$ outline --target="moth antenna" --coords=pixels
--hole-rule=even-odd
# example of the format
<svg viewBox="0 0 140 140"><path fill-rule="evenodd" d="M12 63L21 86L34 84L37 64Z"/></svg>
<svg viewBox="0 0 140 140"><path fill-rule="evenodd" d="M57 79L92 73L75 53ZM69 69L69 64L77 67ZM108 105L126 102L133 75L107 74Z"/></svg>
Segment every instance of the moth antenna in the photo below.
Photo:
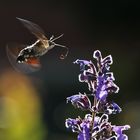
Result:
<svg viewBox="0 0 140 140"><path fill-rule="evenodd" d="M64 34L61 34L61 35L55 38L54 38L54 36L53 36L50 38L50 41L52 41L52 42L62 37ZM52 38L53 37L53 38ZM54 39L53 38L54 38Z"/></svg>

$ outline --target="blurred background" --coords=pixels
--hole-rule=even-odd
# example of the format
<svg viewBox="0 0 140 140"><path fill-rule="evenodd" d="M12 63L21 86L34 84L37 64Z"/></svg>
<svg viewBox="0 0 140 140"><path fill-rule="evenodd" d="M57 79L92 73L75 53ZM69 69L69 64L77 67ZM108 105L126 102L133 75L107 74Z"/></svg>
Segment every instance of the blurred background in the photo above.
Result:
<svg viewBox="0 0 140 140"><path fill-rule="evenodd" d="M1 1L0 2L0 140L54 140L58 139L65 140L75 140L77 135L65 129L65 119L69 117L74 118L78 116L84 116L84 114L88 112L82 112L73 108L70 104L66 104L66 97L81 92L81 93L88 92L87 85L78 81L79 66L71 63L77 59L83 59L92 60L92 55L94 50L99 49L102 53L103 56L111 54L113 57L114 62L110 70L114 72L116 83L120 88L120 92L116 95L114 95L113 100L121 106L124 111L119 114L111 116L112 124L121 125L127 124L131 125L131 129L126 132L129 136L130 140L140 140L140 111L139 113L140 101L139 81L140 76L139 72L140 64L140 11L138 2L125 0L118 1L72 0L34 0L27 1L23 0ZM32 44L37 39L15 18L18 17L32 21L43 28L48 38L52 35L57 36L64 33L64 37L60 38L57 43L68 46L70 50L68 57L61 61L59 58L64 49L57 47L49 51L46 55L41 58L42 68L40 71L28 74L24 74L16 71L10 64L7 57L5 49L7 43L12 42L27 44Z"/></svg>

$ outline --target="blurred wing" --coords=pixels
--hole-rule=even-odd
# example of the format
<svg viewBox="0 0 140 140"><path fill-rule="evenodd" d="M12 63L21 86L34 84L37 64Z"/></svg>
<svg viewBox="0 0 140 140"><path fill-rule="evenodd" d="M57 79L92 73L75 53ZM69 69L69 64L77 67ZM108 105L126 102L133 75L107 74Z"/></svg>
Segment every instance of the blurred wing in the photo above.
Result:
<svg viewBox="0 0 140 140"><path fill-rule="evenodd" d="M17 63L16 61L18 54L20 50L26 47L26 45L19 44L15 43L10 43L12 44L8 44L6 47L7 56L10 63L16 71L24 73L29 73L37 71L41 68L41 66L38 60L36 64L35 65L35 60L33 64L33 61L29 63Z"/></svg>
<svg viewBox="0 0 140 140"><path fill-rule="evenodd" d="M6 47L6 49L16 56L18 56L19 52L23 49L27 47L29 45L26 45L18 43L8 43Z"/></svg>
<svg viewBox="0 0 140 140"><path fill-rule="evenodd" d="M40 28L42 27L40 27L36 24L30 21L24 19L18 18L17 18L26 28L40 40L43 41L44 40L48 41L48 39L46 37L44 31Z"/></svg>

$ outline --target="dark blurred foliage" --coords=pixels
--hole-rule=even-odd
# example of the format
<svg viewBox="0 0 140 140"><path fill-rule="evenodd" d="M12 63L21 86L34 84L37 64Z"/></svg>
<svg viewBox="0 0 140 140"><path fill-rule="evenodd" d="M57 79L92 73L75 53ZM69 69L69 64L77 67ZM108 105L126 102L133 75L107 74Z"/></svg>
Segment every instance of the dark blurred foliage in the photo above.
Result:
<svg viewBox="0 0 140 140"><path fill-rule="evenodd" d="M79 92L83 93L87 91L87 85L78 82L79 67L71 63L77 59L92 59L92 54L94 50L99 49L102 53L103 56L111 54L113 57L114 62L111 68L116 78L116 83L120 88L120 92L113 99L122 107L123 111L122 113L111 118L114 124L131 124L132 129L128 132L131 138L129 139L138 140L139 138L140 124L139 117L140 115L138 110L140 104L139 83L140 73L139 75L140 61L140 12L139 3L136 1L120 0L122 1L113 1L77 0L33 0L27 1L21 0L3 1L0 2L0 63L1 67L0 69L1 75L7 69L14 70L9 63L6 54L5 47L8 42L15 42L28 44L32 44L36 38L25 28L21 24L16 18L17 17L23 18L34 22L41 26L44 30L48 38L52 35L56 36L64 33L64 37L56 41L59 43L68 46L70 50L68 57L64 60L60 60L59 57L64 50L60 48L55 48L48 52L49 53L41 58L42 68L40 71L26 75L33 83L37 91L42 104L42 119L46 127L48 135L47 140L64 139L76 139L76 136L66 130L64 124L66 118L71 117L76 117L79 115L84 116L84 112L77 111L71 106L65 102L66 97Z"/></svg>

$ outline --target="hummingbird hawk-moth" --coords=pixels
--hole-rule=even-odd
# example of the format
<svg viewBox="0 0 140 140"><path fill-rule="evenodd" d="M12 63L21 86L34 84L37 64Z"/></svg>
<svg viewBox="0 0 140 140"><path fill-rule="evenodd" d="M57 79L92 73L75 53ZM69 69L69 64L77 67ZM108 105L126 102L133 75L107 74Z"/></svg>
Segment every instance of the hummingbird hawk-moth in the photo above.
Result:
<svg viewBox="0 0 140 140"><path fill-rule="evenodd" d="M63 34L57 37L52 36L49 40L45 35L44 31L41 28L41 27L34 23L30 21L24 19L18 18L17 18L32 34L36 36L37 40L31 45L26 45L14 43L12 44L8 44L7 47L7 53L9 60L14 67L18 70L26 72L35 71L39 69L40 69L41 65L40 63L40 59L39 58L48 52L48 51L56 46L65 48L66 50L65 56L63 53L60 57L60 59L64 59L67 55L69 50L68 51L68 47L55 43L54 41L58 39L63 36ZM14 53L15 51L12 50L16 49L16 52L17 54ZM18 48L23 48L19 50L18 49Z"/></svg>

